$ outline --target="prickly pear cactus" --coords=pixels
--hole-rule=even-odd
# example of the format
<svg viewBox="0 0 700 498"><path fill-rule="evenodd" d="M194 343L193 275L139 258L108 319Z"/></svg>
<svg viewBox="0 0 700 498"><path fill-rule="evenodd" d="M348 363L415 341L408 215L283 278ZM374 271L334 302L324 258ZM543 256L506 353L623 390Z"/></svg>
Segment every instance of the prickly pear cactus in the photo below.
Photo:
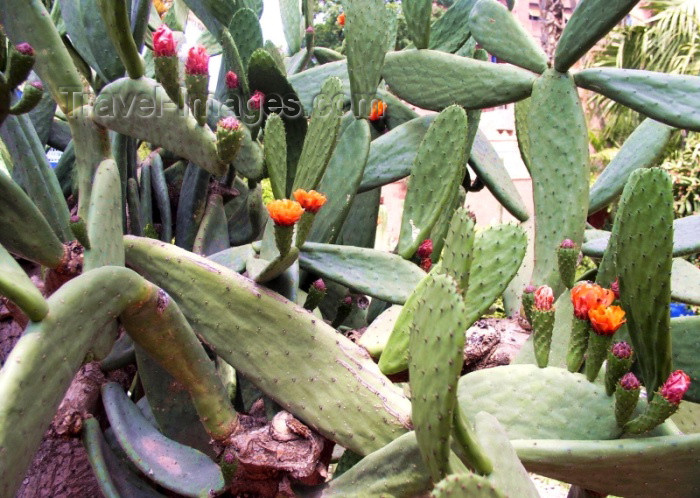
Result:
<svg viewBox="0 0 700 498"><path fill-rule="evenodd" d="M343 33L342 53L318 45L316 3L305 0L279 1L287 52L283 53L263 36L262 1L173 0L0 0L0 296L23 335L0 362L0 496L15 496L45 435L80 438L104 496L288 495L299 490L320 496L538 496L527 470L570 482L585 490L629 496L699 496L697 436L680 434L669 414L685 428L698 398L698 320L668 318L671 298L699 304L700 271L682 257L700 252L698 216L673 221L671 181L655 164L676 128L700 131L700 78L628 69L571 69L637 2L579 1L550 60L518 20L512 1L458 0L433 23L428 0L404 0L402 7L411 47L395 52L398 13L380 0L343 0L335 31ZM518 310L524 287L547 287L547 335L538 337L538 369L530 338L514 364L463 375L466 333L503 295L508 311ZM647 116L590 190L587 126L578 88L600 93ZM534 212L530 211L480 124L482 109L514 103L519 149L533 180ZM573 322L605 339L579 338L583 343L608 344L613 333L632 344L634 364L621 363L591 382L581 373L582 358L565 368ZM377 250L378 219L386 215L383 185L409 178L395 247ZM521 223L486 226L463 208L481 184ZM575 281L579 249L597 262L597 279L610 304L580 294ZM586 231L586 217L620 197L611 233ZM100 381L85 404L74 406L85 369L125 380L126 386ZM602 347L584 366L592 380L608 352ZM345 452L333 476L328 461L334 446ZM45 154L49 145L64 152L54 170ZM183 40L193 28L203 30L195 45L185 50ZM222 55L218 75L209 57Z"/></svg>

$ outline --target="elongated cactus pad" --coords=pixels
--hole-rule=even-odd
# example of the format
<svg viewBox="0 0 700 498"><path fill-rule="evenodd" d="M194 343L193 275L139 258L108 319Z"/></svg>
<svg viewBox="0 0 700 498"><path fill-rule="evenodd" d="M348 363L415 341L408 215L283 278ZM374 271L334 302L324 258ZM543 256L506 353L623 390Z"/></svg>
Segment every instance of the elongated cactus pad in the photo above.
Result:
<svg viewBox="0 0 700 498"><path fill-rule="evenodd" d="M700 76L672 75L650 71L606 68L590 68L575 74L575 81L578 86L595 91L631 108L651 118L674 127L696 131L700 131Z"/></svg>
<svg viewBox="0 0 700 498"><path fill-rule="evenodd" d="M535 265L531 281L551 286L557 296L563 288L557 266L556 250L562 240L568 238L579 246L582 242L587 212L589 162L588 153L588 137L586 123L578 94L571 77L548 69L535 84L528 116L530 171L533 181L533 196L535 207Z"/></svg>
<svg viewBox="0 0 700 498"><path fill-rule="evenodd" d="M511 12L504 6L495 0L478 0L472 9L468 20L471 33L478 43L490 53L505 61L540 74L547 70L547 59L539 44L535 42Z"/></svg>
<svg viewBox="0 0 700 498"><path fill-rule="evenodd" d="M428 48L430 36L431 24L432 2L429 0L405 0L402 4L404 14L408 30L408 34L417 49L423 49Z"/></svg>
<svg viewBox="0 0 700 498"><path fill-rule="evenodd" d="M267 120L265 127L265 136L264 159L268 174L270 179L271 188L275 199L282 199L286 197L287 187L287 148L284 123L278 114L272 114Z"/></svg>
<svg viewBox="0 0 700 498"><path fill-rule="evenodd" d="M431 50L393 52L387 54L382 74L392 91L401 98L421 108L439 111L455 103L467 109L476 109L496 106L524 99L530 95L536 75L523 69L494 64ZM430 91L426 92L426 85L429 85Z"/></svg>
<svg viewBox="0 0 700 498"><path fill-rule="evenodd" d="M49 310L48 305L42 294L13 257L9 254L5 248L0 245L0 294L8 298L16 304L33 321L40 321L45 317Z"/></svg>

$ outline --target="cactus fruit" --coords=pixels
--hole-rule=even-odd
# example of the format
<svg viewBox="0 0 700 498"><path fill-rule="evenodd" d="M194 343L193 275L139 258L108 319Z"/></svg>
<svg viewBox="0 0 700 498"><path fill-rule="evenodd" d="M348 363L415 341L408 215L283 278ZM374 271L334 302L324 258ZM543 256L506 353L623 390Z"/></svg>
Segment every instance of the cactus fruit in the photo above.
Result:
<svg viewBox="0 0 700 498"><path fill-rule="evenodd" d="M644 412L624 425L625 432L632 434L641 434L649 431L664 421L676 412L682 399L690 385L690 377L685 373L681 369L671 373L666 381L647 405Z"/></svg>
<svg viewBox="0 0 700 498"><path fill-rule="evenodd" d="M585 374L589 381L594 381L604 361L611 344L612 337L619 328L626 322L625 313L619 306L610 306L605 308L601 307L589 310L589 317L591 325L591 331L589 337L587 355L586 353Z"/></svg>
<svg viewBox="0 0 700 498"><path fill-rule="evenodd" d="M185 82L187 93L187 102L190 110L200 126L204 126L206 122L206 115L209 80L209 57L204 46L191 47L188 53L185 68Z"/></svg>
<svg viewBox="0 0 700 498"><path fill-rule="evenodd" d="M614 392L619 380L630 371L634 359L632 349L625 341L614 343L608 352L605 375L605 381L606 391L608 395L612 395Z"/></svg>
<svg viewBox="0 0 700 498"><path fill-rule="evenodd" d="M564 239L557 250L557 258L560 277L566 288L570 289L574 286L575 273L579 250L575 243L569 239Z"/></svg>
<svg viewBox="0 0 700 498"><path fill-rule="evenodd" d="M233 162L241 146L243 138L242 125L239 121L232 117L228 117L219 121L216 132L217 136L217 153L222 162L229 163Z"/></svg>
<svg viewBox="0 0 700 498"><path fill-rule="evenodd" d="M553 303L554 299L552 289L547 286L540 286L534 293L534 304L531 311L532 325L534 337L533 342L537 364L540 368L547 367L551 345L555 314L553 307Z"/></svg>

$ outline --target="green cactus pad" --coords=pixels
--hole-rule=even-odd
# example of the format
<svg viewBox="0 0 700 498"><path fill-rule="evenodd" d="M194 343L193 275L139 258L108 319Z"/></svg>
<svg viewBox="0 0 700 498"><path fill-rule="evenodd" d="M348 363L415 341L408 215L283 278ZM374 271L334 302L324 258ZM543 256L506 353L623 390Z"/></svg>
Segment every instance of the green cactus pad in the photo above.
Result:
<svg viewBox="0 0 700 498"><path fill-rule="evenodd" d="M48 304L39 290L12 256L8 253L6 249L0 245L0 294L6 297L12 301L33 321L37 322L43 319L49 311Z"/></svg>
<svg viewBox="0 0 700 498"><path fill-rule="evenodd" d="M673 349L673 369L683 369L691 378L690 388L686 393L684 399L696 402L700 402L700 362L698 361L697 352L700 345L700 316L687 316L671 319L671 337Z"/></svg>
<svg viewBox="0 0 700 498"><path fill-rule="evenodd" d="M258 20L258 16L250 8L242 8L235 13L229 25L229 31L235 42L244 67L247 68L250 57L255 50L263 47L263 36L260 24Z"/></svg>
<svg viewBox="0 0 700 498"><path fill-rule="evenodd" d="M61 241L66 242L73 239L69 224L70 214L62 194L61 187L46 158L46 152L28 115L8 116L0 128L0 137L6 146L12 160L12 177L19 183L48 222L50 227Z"/></svg>
<svg viewBox="0 0 700 498"><path fill-rule="evenodd" d="M60 263L64 254L64 249L62 244L43 215L32 201L17 183L15 183L6 173L0 173L0 211L4 214L0 219L0 243L10 252L18 256L51 268L56 268ZM26 226L32 226L32 231L26 230Z"/></svg>
<svg viewBox="0 0 700 498"><path fill-rule="evenodd" d="M303 246L300 261L302 269L335 281L362 293L396 304L403 304L425 274L418 266L394 254L372 249L338 245L313 243L309 242Z"/></svg>
<svg viewBox="0 0 700 498"><path fill-rule="evenodd" d="M242 246L232 247L209 256L208 259L216 263L226 267L231 270L240 273L244 271L247 259L255 254L250 243Z"/></svg>
<svg viewBox="0 0 700 498"><path fill-rule="evenodd" d="M342 102L337 102L341 91L341 81L337 78L330 78L322 84L321 92L315 101L315 105L310 120L299 162L291 191L293 192L300 188L307 190L315 189L323 175L335 146L342 113Z"/></svg>
<svg viewBox="0 0 700 498"><path fill-rule="evenodd" d="M210 456L215 455L210 444L210 438L201 422L188 392L182 384L177 381L140 347L135 345L136 362L140 381L142 385L154 419L153 425L166 437L184 445L194 448Z"/></svg>
<svg viewBox="0 0 700 498"><path fill-rule="evenodd" d="M693 264L681 258L675 258L672 263L671 284L671 294L672 300L686 303L694 305L700 305L700 269Z"/></svg>
<svg viewBox="0 0 700 498"><path fill-rule="evenodd" d="M455 103L467 109L477 109L497 106L523 99L530 95L536 75L528 71L513 67L485 62L431 50L411 50L391 53L387 54L382 74L392 91L399 97L421 108L439 111ZM429 92L425 91L427 85L431 88Z"/></svg>
<svg viewBox="0 0 700 498"><path fill-rule="evenodd" d="M433 241L433 250L430 258L433 264L438 262L443 252L445 241L450 225L452 219L458 209L464 206L466 195L466 190L461 185L457 185L449 200L430 233L429 239Z"/></svg>
<svg viewBox="0 0 700 498"><path fill-rule="evenodd" d="M310 241L326 243L332 243L336 241L340 233L341 228L348 214L362 177L370 150L371 137L369 123L365 120L354 120L340 136L330 159L324 175L318 187L319 191L327 196L327 201L321 210L316 214L309 237Z"/></svg>
<svg viewBox="0 0 700 498"><path fill-rule="evenodd" d="M434 482L443 478L449 471L448 462L450 450L450 438L456 395L456 386L462 367L466 325L464 321L466 309L455 280L447 275L431 274L426 277L425 291L417 301L410 326L409 353L409 375L412 397L412 420L421 452Z"/></svg>
<svg viewBox="0 0 700 498"><path fill-rule="evenodd" d="M511 444L504 428L493 415L486 412L478 412L474 418L475 434L485 454L493 464L493 470L487 477L488 481L501 492L510 497L529 498L539 498L538 492L522 464L519 460L514 449Z"/></svg>
<svg viewBox="0 0 700 498"><path fill-rule="evenodd" d="M102 386L102 396L104 407L117 440L131 462L154 481L167 489L186 496L198 497L223 491L225 485L223 477L217 464L201 452L166 438L146 420L139 409L127 396L117 383L108 383Z"/></svg>
<svg viewBox="0 0 700 498"><path fill-rule="evenodd" d="M430 495L433 498L467 497L484 498L504 498L507 496L498 490L487 478L470 473L464 474L452 474L447 476L442 480L436 484Z"/></svg>
<svg viewBox="0 0 700 498"><path fill-rule="evenodd" d="M525 221L530 217L524 202L504 165L502 160L482 131L478 130L474 139L469 158L469 164L488 189L509 212L520 221Z"/></svg>
<svg viewBox="0 0 700 498"><path fill-rule="evenodd" d="M621 193L630 174L637 169L650 167L655 165L671 137L672 128L662 123L646 118L625 141L619 151L606 167L591 188L589 195L589 213L594 213L607 206Z"/></svg>
<svg viewBox="0 0 700 498"><path fill-rule="evenodd" d="M531 166L531 161L529 149L530 145L530 141L528 125L528 116L531 103L531 99L529 98L515 103L514 108L515 130L521 158L529 173L530 172Z"/></svg>
<svg viewBox="0 0 700 498"><path fill-rule="evenodd" d="M376 188L369 191L357 194L351 206L336 243L346 245L371 248L375 247L375 242L380 201L381 199L381 189Z"/></svg>
<svg viewBox="0 0 700 498"><path fill-rule="evenodd" d="M203 216L207 200L207 194L211 176L209 172L189 162L182 181L176 215L176 223L175 244L188 250L192 249L201 220Z"/></svg>
<svg viewBox="0 0 700 498"><path fill-rule="evenodd" d="M627 69L593 68L576 73L575 80L578 86L594 91L635 110L644 115L671 126L700 132L700 106L697 99L700 94L700 77L687 75L673 75L649 71Z"/></svg>
<svg viewBox="0 0 700 498"><path fill-rule="evenodd" d="M84 255L84 271L107 265L124 266L124 255L122 217L121 182L115 160L108 159L100 163L95 174L90 203L87 227L88 238L91 242L90 249L86 249Z"/></svg>
<svg viewBox="0 0 700 498"><path fill-rule="evenodd" d="M685 434L695 434L700 433L700 404L687 401L685 401L680 404L678 411L671 417L671 421Z"/></svg>
<svg viewBox="0 0 700 498"><path fill-rule="evenodd" d="M153 193L161 220L161 240L167 242L171 242L172 238L172 217L171 204L168 192L168 188L164 172L162 159L159 154L154 154L151 166L151 182Z"/></svg>
<svg viewBox="0 0 700 498"><path fill-rule="evenodd" d="M334 50L328 48L322 47L314 47L313 54L317 61L321 64L327 64L325 63L340 61L345 59L344 55Z"/></svg>
<svg viewBox="0 0 700 498"><path fill-rule="evenodd" d="M350 90L350 85L346 60L341 60L318 66L289 77L289 82L292 86L297 94L302 104L306 114L310 115L313 109L313 102L318 93L322 83L330 77L336 77L341 80L344 94L349 96Z"/></svg>
<svg viewBox="0 0 700 498"><path fill-rule="evenodd" d="M372 321L358 341L358 344L367 350L374 359L380 357L391 334L395 323L402 309L402 306L396 305L392 305Z"/></svg>
<svg viewBox="0 0 700 498"><path fill-rule="evenodd" d="M700 252L700 215L692 215L684 218L673 220L673 256L676 257L688 255ZM582 251L584 255L598 258L603 257L609 243L611 233L600 231L596 233L598 236L582 245Z"/></svg>
<svg viewBox="0 0 700 498"><path fill-rule="evenodd" d="M428 491L431 486L430 475L419 450L415 432L410 432L397 438L385 446L368 455L336 479L331 480L321 496L326 497L349 497L358 498L366 496L418 496Z"/></svg>
<svg viewBox="0 0 700 498"><path fill-rule="evenodd" d="M88 0L60 0L62 18L72 45L80 55L96 72L101 79L106 82L111 82L124 75L125 70L110 37L105 35L108 31L107 26L94 1Z"/></svg>
<svg viewBox="0 0 700 498"><path fill-rule="evenodd" d="M605 494L651 498L660 496L685 497L696 496L700 491L700 476L697 471L697 461L700 454L700 434L680 436L669 436L611 441L521 440L512 441L519 457L528 471L581 486Z"/></svg>
<svg viewBox="0 0 700 498"><path fill-rule="evenodd" d="M352 99L352 110L354 115L359 118L366 118L370 114L371 102L375 96L380 79L385 56L388 34L385 29L388 18L383 0L348 0L343 3L346 20L344 31L346 44L347 64L347 71L349 76Z"/></svg>
<svg viewBox="0 0 700 498"><path fill-rule="evenodd" d="M277 95L284 96L286 106L290 107L293 112L282 115L285 126L287 150L287 195L288 197L296 172L297 164L299 160L307 129L307 122L303 115L299 112L301 103L292 86L277 66L273 58L263 49L258 49L251 56L248 69L248 77L251 91L258 90L267 95Z"/></svg>
<svg viewBox="0 0 700 498"><path fill-rule="evenodd" d="M380 372L364 351L309 312L230 270L173 246L149 239L126 237L128 263L148 275L150 279L163 283L169 292L180 304L186 316L209 346L228 363L286 409L331 439L359 454L367 454L383 446L407 430L410 412L409 401ZM346 416L350 412L359 414L351 419Z"/></svg>
<svg viewBox="0 0 700 498"><path fill-rule="evenodd" d="M301 48L301 44L303 39L302 24L302 13L300 0L280 0L279 6L282 22L284 35L287 43L289 54L296 54Z"/></svg>
<svg viewBox="0 0 700 498"><path fill-rule="evenodd" d="M194 118L189 114L183 114L169 99L160 85L147 78L135 80L125 78L116 81L103 88L96 100L93 109L93 120L99 124L122 134L141 139L160 145L180 156L188 159L217 176L225 173L225 164L221 163L216 152L216 137L208 127L199 126ZM149 107L139 108L142 99L149 103ZM135 111L128 112L133 104Z"/></svg>
<svg viewBox="0 0 700 498"><path fill-rule="evenodd" d="M470 12L477 0L457 0L449 7L441 17L434 22L431 28L429 48L432 49L450 53L454 53L462 46L469 37L470 33L469 28L469 23L463 21L468 18Z"/></svg>
<svg viewBox="0 0 700 498"><path fill-rule="evenodd" d="M360 187L358 192L362 192L391 183L409 175L420 144L435 117L431 116L423 116L407 122L391 130L372 141L369 155Z"/></svg>
<svg viewBox="0 0 700 498"><path fill-rule="evenodd" d="M460 293L464 296L468 289L471 267L474 255L473 252L475 236L474 233L474 222L470 216L469 212L460 207L453 214L446 237L440 265L439 271L448 275L454 279L458 286Z"/></svg>
<svg viewBox="0 0 700 498"><path fill-rule="evenodd" d="M422 49L428 48L430 37L431 24L432 4L431 0L406 0L402 3L402 7L406 22L409 37L417 49Z"/></svg>
<svg viewBox="0 0 700 498"><path fill-rule="evenodd" d="M221 194L212 192L209 195L202 219L194 241L192 252L205 256L217 253L230 247L228 229L228 225L224 208L223 199Z"/></svg>
<svg viewBox="0 0 700 498"><path fill-rule="evenodd" d="M564 289L558 272L556 250L562 240L569 238L577 245L581 245L586 221L589 183L588 133L582 107L572 77L549 70L534 84L528 117L530 171L533 181L533 195L535 210L535 264L532 281L542 285L546 284L553 288L556 296Z"/></svg>
<svg viewBox="0 0 700 498"><path fill-rule="evenodd" d="M287 180L286 164L287 152L287 148L284 123L278 114L271 114L268 118L265 127L264 160L270 180L271 188L275 199L285 199L287 190L286 184Z"/></svg>
<svg viewBox="0 0 700 498"><path fill-rule="evenodd" d="M151 487L121 458L115 454L103 436L99 421L95 417L90 417L83 422L82 441L95 477L100 490L106 498L118 498L122 496L137 496L145 498L156 498L164 496Z"/></svg>
<svg viewBox="0 0 700 498"><path fill-rule="evenodd" d="M495 416L504 427L510 439L613 439L619 437L621 430L616 424L612 399L606 395L604 386L588 382L583 375L555 367L539 368L533 365L509 365L471 372L459 379L458 398L462 410L470 418L480 411L485 411Z"/></svg>
<svg viewBox="0 0 700 498"><path fill-rule="evenodd" d="M547 68L547 58L541 48L539 43L535 42L529 34L506 7L494 0L479 0L472 9L468 21L472 36L486 50L500 59L539 74L543 73Z"/></svg>
<svg viewBox="0 0 700 498"><path fill-rule="evenodd" d="M617 235L616 266L619 277L621 305L625 311L631 342L641 370L643 383L649 392L654 392L666 379L671 370L671 339L669 330L670 324L670 278L672 262L672 239L673 201L670 175L662 170L654 168L634 171L629 182L630 195L624 195L616 216L614 231ZM654 233L654 237L646 237L647 233Z"/></svg>
<svg viewBox="0 0 700 498"><path fill-rule="evenodd" d="M420 145L412 168L405 200L397 251L404 259L412 257L419 245L427 238L441 211L449 200L451 189L461 179L467 158L466 139L468 128L466 113L459 106L450 106L441 113L430 126Z"/></svg>
<svg viewBox="0 0 700 498"><path fill-rule="evenodd" d="M555 69L563 73L567 71L587 52L630 12L638 2L638 0L616 0L612 2L604 0L589 0L579 3L564 29L556 49L554 64Z"/></svg>

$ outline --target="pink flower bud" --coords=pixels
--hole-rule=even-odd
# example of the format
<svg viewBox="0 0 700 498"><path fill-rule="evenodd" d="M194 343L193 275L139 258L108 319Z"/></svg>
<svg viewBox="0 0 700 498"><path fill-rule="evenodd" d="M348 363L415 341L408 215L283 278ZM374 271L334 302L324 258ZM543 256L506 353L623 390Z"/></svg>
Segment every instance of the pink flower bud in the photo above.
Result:
<svg viewBox="0 0 700 498"><path fill-rule="evenodd" d="M173 33L166 24L162 24L153 34L153 48L155 57L168 56L172 56L176 55L176 44L174 40Z"/></svg>
<svg viewBox="0 0 700 498"><path fill-rule="evenodd" d="M563 240L560 247L564 249L571 249L575 247L575 243L570 239L569 240L568 238Z"/></svg>
<svg viewBox="0 0 700 498"><path fill-rule="evenodd" d="M44 89L43 83L40 81L35 81L29 84L31 85L31 86L41 91L45 90Z"/></svg>
<svg viewBox="0 0 700 498"><path fill-rule="evenodd" d="M353 302L353 300L352 296L348 295L343 298L341 302L343 306L344 305L347 306L351 306Z"/></svg>
<svg viewBox="0 0 700 498"><path fill-rule="evenodd" d="M256 90L248 101L250 108L255 110L259 110L264 102L266 96L260 90Z"/></svg>
<svg viewBox="0 0 700 498"><path fill-rule="evenodd" d="M222 118L217 124L217 128L220 128L232 131L239 129L241 125L239 121L235 117L231 116L230 117Z"/></svg>
<svg viewBox="0 0 700 498"><path fill-rule="evenodd" d="M690 376L681 370L676 370L670 374L668 378L660 390L661 396L671 403L678 404L681 400L689 388L691 381Z"/></svg>
<svg viewBox="0 0 700 498"><path fill-rule="evenodd" d="M223 459L225 463L230 464L232 464L236 461L235 456L232 452L226 451L224 454Z"/></svg>
<svg viewBox="0 0 700 498"><path fill-rule="evenodd" d="M209 58L205 47L200 45L195 47L190 48L185 65L185 71L187 74L194 75L208 74Z"/></svg>
<svg viewBox="0 0 700 498"><path fill-rule="evenodd" d="M24 42L17 45L15 47L16 50L23 55L30 56L34 56L35 52L32 46L28 43Z"/></svg>
<svg viewBox="0 0 700 498"><path fill-rule="evenodd" d="M313 34L314 32L314 28L312 26L308 26L310 27L307 27L305 31L306 31L307 34Z"/></svg>
<svg viewBox="0 0 700 498"><path fill-rule="evenodd" d="M536 309L540 311L547 311L551 310L554 301L554 297L552 289L548 286L544 285L536 289L534 296L534 304Z"/></svg>
<svg viewBox="0 0 700 498"><path fill-rule="evenodd" d="M431 239L425 239L418 248L417 252L418 258L422 259L430 257L433 251L433 244Z"/></svg>
<svg viewBox="0 0 700 498"><path fill-rule="evenodd" d="M612 354L616 357L620 359L627 359L631 357L633 352L631 346L626 342L625 341L614 343L611 349Z"/></svg>
<svg viewBox="0 0 700 498"><path fill-rule="evenodd" d="M326 292L327 287L323 279L320 278L318 279L312 283L313 288L319 292Z"/></svg>
<svg viewBox="0 0 700 498"><path fill-rule="evenodd" d="M622 388L629 391L637 389L640 387L640 383L636 376L631 372L629 372L622 377L619 382Z"/></svg>
<svg viewBox="0 0 700 498"><path fill-rule="evenodd" d="M536 291L536 287L534 285L530 284L528 284L524 289L524 293L531 294L535 292Z"/></svg>
<svg viewBox="0 0 700 498"><path fill-rule="evenodd" d="M420 263L420 266L424 271L429 272L432 266L432 262L430 258L428 256L427 258L423 258Z"/></svg>
<svg viewBox="0 0 700 498"><path fill-rule="evenodd" d="M236 73L232 71L228 71L225 76L225 80L227 88L230 89L234 89L238 88L239 84L239 80L237 75Z"/></svg>
<svg viewBox="0 0 700 498"><path fill-rule="evenodd" d="M619 288L619 279L616 279L615 281L611 283L610 288L611 291L613 292L616 299L619 299L620 295Z"/></svg>

